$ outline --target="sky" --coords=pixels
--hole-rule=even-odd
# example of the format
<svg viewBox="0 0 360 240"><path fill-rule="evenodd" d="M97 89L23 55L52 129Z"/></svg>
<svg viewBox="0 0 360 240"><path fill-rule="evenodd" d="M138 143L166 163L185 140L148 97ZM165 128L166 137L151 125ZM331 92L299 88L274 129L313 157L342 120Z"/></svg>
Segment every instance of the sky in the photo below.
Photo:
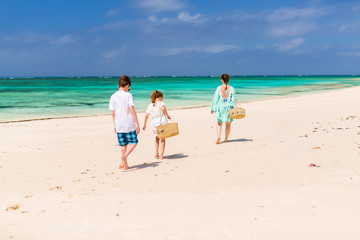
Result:
<svg viewBox="0 0 360 240"><path fill-rule="evenodd" d="M360 75L360 1L346 0L339 1L329 0L204 0L65 0L58 1L45 0L0 0L0 77L75 76L157 76L219 75L226 73L234 75Z"/></svg>

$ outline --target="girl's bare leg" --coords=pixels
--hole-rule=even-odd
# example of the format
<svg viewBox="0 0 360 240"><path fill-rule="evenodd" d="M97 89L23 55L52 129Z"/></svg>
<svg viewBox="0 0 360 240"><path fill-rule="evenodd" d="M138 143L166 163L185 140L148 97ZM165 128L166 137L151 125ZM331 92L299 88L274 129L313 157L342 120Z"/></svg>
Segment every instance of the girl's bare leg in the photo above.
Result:
<svg viewBox="0 0 360 240"><path fill-rule="evenodd" d="M228 138L230 133L231 126L231 122L226 122L225 135L225 142L228 142Z"/></svg>
<svg viewBox="0 0 360 240"><path fill-rule="evenodd" d="M220 139L222 127L222 123L218 122L217 123L217 128L216 126L217 134L217 139L216 144L220 144Z"/></svg>
<svg viewBox="0 0 360 240"><path fill-rule="evenodd" d="M160 155L160 159L163 160L163 158L165 147L165 139L161 139L161 146Z"/></svg>
<svg viewBox="0 0 360 240"><path fill-rule="evenodd" d="M153 157L158 158L159 158L159 140L160 140L156 135L155 140L155 156Z"/></svg>

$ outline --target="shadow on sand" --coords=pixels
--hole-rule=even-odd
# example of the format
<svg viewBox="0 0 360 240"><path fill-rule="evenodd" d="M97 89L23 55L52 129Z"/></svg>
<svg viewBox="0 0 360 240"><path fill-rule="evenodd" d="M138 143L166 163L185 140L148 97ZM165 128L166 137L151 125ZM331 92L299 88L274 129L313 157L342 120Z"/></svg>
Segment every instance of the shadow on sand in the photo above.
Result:
<svg viewBox="0 0 360 240"><path fill-rule="evenodd" d="M177 154L169 155L164 157L164 159L177 159L186 158L190 155L186 155L183 153L179 153Z"/></svg>
<svg viewBox="0 0 360 240"><path fill-rule="evenodd" d="M228 140L228 142L243 142L254 141L252 139L240 138L241 139L236 139Z"/></svg>
<svg viewBox="0 0 360 240"><path fill-rule="evenodd" d="M133 171L142 169L147 168L151 168L156 167L162 162L154 162L150 163L146 163L130 166L129 169L125 170L128 171Z"/></svg>

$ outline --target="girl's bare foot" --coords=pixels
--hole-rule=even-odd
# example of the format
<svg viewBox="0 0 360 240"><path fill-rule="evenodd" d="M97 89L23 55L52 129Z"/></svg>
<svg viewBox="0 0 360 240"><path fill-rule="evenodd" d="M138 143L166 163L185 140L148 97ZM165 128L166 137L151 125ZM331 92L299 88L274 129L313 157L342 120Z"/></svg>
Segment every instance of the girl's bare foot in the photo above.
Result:
<svg viewBox="0 0 360 240"><path fill-rule="evenodd" d="M153 157L157 159L159 158L159 154L157 154Z"/></svg>
<svg viewBox="0 0 360 240"><path fill-rule="evenodd" d="M220 138L217 138L216 144L220 144Z"/></svg>
<svg viewBox="0 0 360 240"><path fill-rule="evenodd" d="M228 142L228 139L225 139L225 142Z"/></svg>
<svg viewBox="0 0 360 240"><path fill-rule="evenodd" d="M163 160L165 158L162 156L160 156L160 160Z"/></svg>

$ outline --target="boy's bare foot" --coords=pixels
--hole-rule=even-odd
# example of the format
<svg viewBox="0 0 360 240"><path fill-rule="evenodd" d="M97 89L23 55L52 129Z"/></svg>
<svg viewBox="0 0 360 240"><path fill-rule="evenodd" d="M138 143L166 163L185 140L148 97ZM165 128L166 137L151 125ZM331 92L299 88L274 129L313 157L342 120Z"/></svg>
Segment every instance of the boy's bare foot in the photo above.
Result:
<svg viewBox="0 0 360 240"><path fill-rule="evenodd" d="M128 159L124 156L122 156L121 159L122 160L119 166L119 169L123 169L124 170L128 169L127 160Z"/></svg>
<svg viewBox="0 0 360 240"><path fill-rule="evenodd" d="M216 142L216 144L220 144L220 138L218 138Z"/></svg>

